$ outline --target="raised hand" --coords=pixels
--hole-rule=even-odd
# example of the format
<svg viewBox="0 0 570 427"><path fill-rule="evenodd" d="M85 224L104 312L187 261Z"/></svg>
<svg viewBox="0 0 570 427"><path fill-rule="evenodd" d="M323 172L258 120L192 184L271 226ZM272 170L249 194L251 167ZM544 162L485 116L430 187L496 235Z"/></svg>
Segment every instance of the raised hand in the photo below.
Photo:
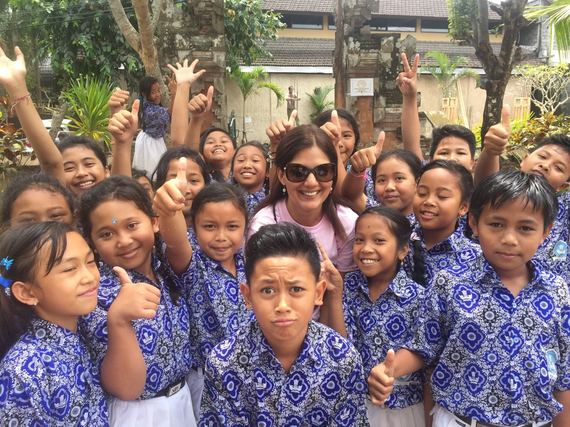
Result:
<svg viewBox="0 0 570 427"><path fill-rule="evenodd" d="M187 158L183 157L178 160L178 168L176 177L166 182L156 191L153 203L153 210L160 216L173 216L185 207L185 195L187 187Z"/></svg>
<svg viewBox="0 0 570 427"><path fill-rule="evenodd" d="M318 244L318 248L321 255L321 279L324 279L326 282L326 288L327 292L340 292L342 295L343 287L343 279L340 273L336 268L328 256L326 251L319 242Z"/></svg>
<svg viewBox="0 0 570 427"><path fill-rule="evenodd" d="M382 151L385 139L385 132L381 131L378 137L377 141L375 145L364 149L359 150L352 155L350 160L351 164L351 171L357 174L361 174L367 169L375 164Z"/></svg>
<svg viewBox="0 0 570 427"><path fill-rule="evenodd" d="M130 92L117 87L114 90L107 104L110 110L111 116L123 109L123 108L129 100Z"/></svg>
<svg viewBox="0 0 570 427"><path fill-rule="evenodd" d="M399 89L404 96L415 96L417 92L417 72L419 64L419 54L415 54L413 62L412 67L410 67L406 54L402 52L401 58L403 65L404 70L400 73L396 79L396 83Z"/></svg>
<svg viewBox="0 0 570 427"><path fill-rule="evenodd" d="M331 120L320 127L331 139L336 147L338 143L342 136L342 130L339 117L337 111L333 110L331 114Z"/></svg>
<svg viewBox="0 0 570 427"><path fill-rule="evenodd" d="M288 120L279 119L269 125L269 126L266 130L266 134L268 137L272 146L272 151L275 151L278 145L287 132L294 128L295 126L297 115L297 110L293 110Z"/></svg>
<svg viewBox="0 0 570 427"><path fill-rule="evenodd" d="M140 101L138 99L134 101L130 112L127 110L121 110L115 113L110 120L108 125L108 129L116 143L123 144L131 143L138 130L138 117L140 105Z"/></svg>
<svg viewBox="0 0 570 427"><path fill-rule="evenodd" d="M128 322L139 319L150 319L155 317L160 301L160 290L154 286L146 283L133 283L128 274L123 268L117 266L112 269L120 280L121 288L119 293L109 309L108 316L110 321Z"/></svg>
<svg viewBox="0 0 570 427"><path fill-rule="evenodd" d="M188 67L188 60L184 59L182 66L180 63L176 63L176 68L170 64L167 64L167 67L173 72L178 86L179 85L186 83L192 84L206 72L205 70L201 70L195 73L194 71L196 66L199 61L198 59L194 60Z"/></svg>
<svg viewBox="0 0 570 427"><path fill-rule="evenodd" d="M501 123L496 124L489 129L485 135L484 140L484 146L485 150L494 155L499 156L504 152L508 144L508 140L510 135L510 105L504 105L501 114Z"/></svg>
<svg viewBox="0 0 570 427"><path fill-rule="evenodd" d="M383 406L385 402L389 397L393 389L395 379L394 376L394 372L395 352L391 348L387 353L384 361L373 368L370 373L368 378L369 396L370 394L372 404Z"/></svg>
<svg viewBox="0 0 570 427"><path fill-rule="evenodd" d="M200 93L193 97L188 104L189 111L193 118L198 118L202 117L206 114L211 111L213 103L214 86L209 86L208 90L206 95Z"/></svg>
<svg viewBox="0 0 570 427"><path fill-rule="evenodd" d="M26 68L24 56L19 47L15 47L14 50L16 58L13 62L9 57L5 55L4 51L0 47L0 82L6 89L12 98L22 96L26 94L27 90L25 78L26 74Z"/></svg>

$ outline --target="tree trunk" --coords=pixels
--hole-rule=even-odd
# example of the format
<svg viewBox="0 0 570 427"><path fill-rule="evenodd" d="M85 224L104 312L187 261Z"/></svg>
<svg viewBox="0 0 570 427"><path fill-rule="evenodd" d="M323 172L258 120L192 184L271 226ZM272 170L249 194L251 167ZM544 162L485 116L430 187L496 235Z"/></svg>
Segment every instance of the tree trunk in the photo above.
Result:
<svg viewBox="0 0 570 427"><path fill-rule="evenodd" d="M335 39L334 60L335 93L335 108L345 108L346 99L345 94L345 76L344 53L344 19L343 0L337 0L337 6Z"/></svg>

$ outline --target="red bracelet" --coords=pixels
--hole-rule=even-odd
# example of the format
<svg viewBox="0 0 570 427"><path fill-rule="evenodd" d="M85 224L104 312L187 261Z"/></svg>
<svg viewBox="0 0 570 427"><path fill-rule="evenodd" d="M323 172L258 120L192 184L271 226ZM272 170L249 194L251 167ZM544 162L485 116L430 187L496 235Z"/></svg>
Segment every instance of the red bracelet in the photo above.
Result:
<svg viewBox="0 0 570 427"><path fill-rule="evenodd" d="M359 173L355 173L354 169L351 169L350 173L355 177L357 178L364 179L366 178L366 169Z"/></svg>
<svg viewBox="0 0 570 427"><path fill-rule="evenodd" d="M10 112L14 112L13 111L17 104L18 104L27 99L31 97L31 94L29 93L26 94L21 96L12 101L11 107L10 108Z"/></svg>

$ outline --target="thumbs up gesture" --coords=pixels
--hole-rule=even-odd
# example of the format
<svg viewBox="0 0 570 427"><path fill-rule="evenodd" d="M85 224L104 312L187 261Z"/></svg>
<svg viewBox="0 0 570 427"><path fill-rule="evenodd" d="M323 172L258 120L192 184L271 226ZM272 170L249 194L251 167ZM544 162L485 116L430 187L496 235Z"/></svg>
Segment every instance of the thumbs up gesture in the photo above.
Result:
<svg viewBox="0 0 570 427"><path fill-rule="evenodd" d="M266 134L270 141L272 147L271 151L274 152L282 138L286 135L286 133L295 127L296 120L297 116L297 110L293 110L290 116L287 120L279 119L269 125L269 126L266 130Z"/></svg>
<svg viewBox="0 0 570 427"><path fill-rule="evenodd" d="M385 139L385 132L381 131L378 137L377 141L375 145L358 151L353 154L350 159L352 170L355 174L360 174L370 167L372 167L376 162L382 151Z"/></svg>
<svg viewBox="0 0 570 427"><path fill-rule="evenodd" d="M331 113L331 120L320 127L332 140L336 147L342 136L342 130L339 117L337 111L333 110Z"/></svg>
<svg viewBox="0 0 570 427"><path fill-rule="evenodd" d="M153 203L153 210L160 216L173 216L185 207L185 195L187 191L187 157L181 157L178 161L176 177L167 181L156 191Z"/></svg>
<svg viewBox="0 0 570 427"><path fill-rule="evenodd" d="M129 91L121 89L120 87L116 87L112 93L110 98L107 103L108 107L109 107L111 116L120 111L128 101L130 95Z"/></svg>
<svg viewBox="0 0 570 427"><path fill-rule="evenodd" d="M485 135L484 140L484 149L493 155L500 156L505 150L508 144L508 140L510 135L510 108L508 105L504 105L501 114L501 123L496 124L489 129Z"/></svg>
<svg viewBox="0 0 570 427"><path fill-rule="evenodd" d="M140 101L138 99L134 101L130 112L127 110L121 110L115 113L110 120L108 126L109 131L117 143L122 144L131 143L138 129L138 117L140 105Z"/></svg>
<svg viewBox="0 0 570 427"><path fill-rule="evenodd" d="M120 281L121 287L120 292L111 305L108 312L108 316L109 322L128 322L139 319L150 319L155 316L160 302L160 290L154 286L146 283L133 283L128 274L123 268L115 266L113 269Z"/></svg>
<svg viewBox="0 0 570 427"><path fill-rule="evenodd" d="M370 373L368 379L369 393L373 404L383 406L385 402L389 397L393 389L395 379L394 375L395 352L391 348L387 353L384 361L373 368Z"/></svg>
<svg viewBox="0 0 570 427"><path fill-rule="evenodd" d="M214 86L209 86L208 90L206 95L200 93L193 97L188 104L188 109L193 118L200 118L204 116L211 111L213 103Z"/></svg>

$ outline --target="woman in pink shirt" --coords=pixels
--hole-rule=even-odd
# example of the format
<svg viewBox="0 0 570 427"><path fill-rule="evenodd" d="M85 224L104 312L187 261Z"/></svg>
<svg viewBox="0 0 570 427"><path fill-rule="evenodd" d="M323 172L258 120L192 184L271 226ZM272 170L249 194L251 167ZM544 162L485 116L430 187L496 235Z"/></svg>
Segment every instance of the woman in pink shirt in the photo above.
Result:
<svg viewBox="0 0 570 427"><path fill-rule="evenodd" d="M352 260L352 246L354 238L354 227L357 216L351 209L337 202L333 192L337 179L337 152L333 143L327 134L315 125L303 125L288 131L277 147L274 162L276 170L268 197L262 203L250 223L248 237L264 225L282 222L289 222L299 225L312 235L315 240L325 249L328 255L339 271L346 272L357 269Z"/></svg>

